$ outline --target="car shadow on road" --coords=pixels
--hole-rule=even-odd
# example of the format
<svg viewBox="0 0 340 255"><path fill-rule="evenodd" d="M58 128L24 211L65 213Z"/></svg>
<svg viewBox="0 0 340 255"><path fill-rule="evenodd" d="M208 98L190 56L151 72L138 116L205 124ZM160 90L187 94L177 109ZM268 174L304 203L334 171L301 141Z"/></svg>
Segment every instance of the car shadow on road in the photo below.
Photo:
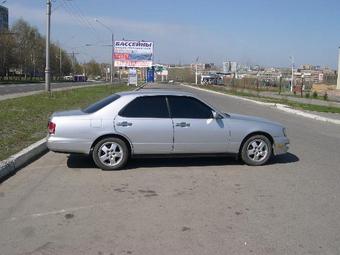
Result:
<svg viewBox="0 0 340 255"><path fill-rule="evenodd" d="M245 165L239 160L234 157L194 157L192 158L135 158L130 160L128 164L125 168L125 170L141 168L169 167L180 167L203 166L218 166ZM90 156L75 154L71 154L68 156L67 165L68 167L74 169L92 169L97 168L94 163ZM267 165L284 164L293 163L299 161L299 159L296 155L289 153L274 157L269 161Z"/></svg>
<svg viewBox="0 0 340 255"><path fill-rule="evenodd" d="M267 164L268 165L283 164L294 163L300 161L300 159L294 154L290 153L286 153L286 154L276 156L271 159Z"/></svg>

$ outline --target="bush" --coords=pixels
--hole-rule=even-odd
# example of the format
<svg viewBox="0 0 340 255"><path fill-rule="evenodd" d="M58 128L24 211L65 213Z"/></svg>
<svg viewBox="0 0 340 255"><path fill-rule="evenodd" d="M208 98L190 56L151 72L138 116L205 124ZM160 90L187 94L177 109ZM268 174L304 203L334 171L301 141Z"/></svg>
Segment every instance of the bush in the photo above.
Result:
<svg viewBox="0 0 340 255"><path fill-rule="evenodd" d="M328 100L328 96L327 92L326 92L323 97L323 98L326 102Z"/></svg>
<svg viewBox="0 0 340 255"><path fill-rule="evenodd" d="M306 98L309 98L310 97L310 93L308 91L305 95Z"/></svg>
<svg viewBox="0 0 340 255"><path fill-rule="evenodd" d="M312 95L314 99L318 97L318 94L315 90Z"/></svg>

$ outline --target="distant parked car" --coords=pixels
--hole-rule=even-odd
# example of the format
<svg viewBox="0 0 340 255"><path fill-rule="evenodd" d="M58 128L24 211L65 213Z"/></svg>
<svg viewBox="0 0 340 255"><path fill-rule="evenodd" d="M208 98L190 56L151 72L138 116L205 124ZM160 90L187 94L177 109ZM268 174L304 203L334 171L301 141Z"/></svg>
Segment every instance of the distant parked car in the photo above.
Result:
<svg viewBox="0 0 340 255"><path fill-rule="evenodd" d="M63 79L67 81L73 81L73 76L64 76Z"/></svg>
<svg viewBox="0 0 340 255"><path fill-rule="evenodd" d="M183 92L156 90L144 90L146 91L123 92L112 95L84 109L54 113L50 118L48 125L47 145L50 150L58 152L90 154L98 167L104 170L114 170L123 168L130 157L143 156L151 157L156 155L165 157L169 156L225 155L231 155L239 156L247 165L263 165L274 155L287 153L289 141L284 127L280 124L261 118L221 112L191 94Z"/></svg>

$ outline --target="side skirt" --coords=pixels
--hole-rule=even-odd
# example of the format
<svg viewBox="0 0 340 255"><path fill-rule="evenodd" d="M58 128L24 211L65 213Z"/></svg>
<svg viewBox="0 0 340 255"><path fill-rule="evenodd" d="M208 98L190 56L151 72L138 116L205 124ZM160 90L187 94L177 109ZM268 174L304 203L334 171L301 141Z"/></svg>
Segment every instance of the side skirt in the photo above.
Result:
<svg viewBox="0 0 340 255"><path fill-rule="evenodd" d="M203 157L233 157L237 159L238 159L238 154L236 153L210 153L206 154L198 153L191 154L193 153L187 153L183 154L134 154L130 156L133 158L184 158Z"/></svg>

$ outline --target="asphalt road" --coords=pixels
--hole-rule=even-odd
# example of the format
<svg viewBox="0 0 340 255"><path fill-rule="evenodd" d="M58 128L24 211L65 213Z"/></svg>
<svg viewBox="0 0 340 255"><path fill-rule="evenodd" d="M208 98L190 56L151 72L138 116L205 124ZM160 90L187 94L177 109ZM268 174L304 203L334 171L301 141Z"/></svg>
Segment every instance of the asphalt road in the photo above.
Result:
<svg viewBox="0 0 340 255"><path fill-rule="evenodd" d="M27 84L16 84L0 85L0 95L5 95L21 93L36 91L40 91L45 89L45 84L43 83L29 83ZM66 82L62 83L51 83L52 89L60 88L64 88L72 86L82 86L86 85L95 84L95 82Z"/></svg>
<svg viewBox="0 0 340 255"><path fill-rule="evenodd" d="M147 255L172 254L299 254L340 254L340 127L336 125L296 116L267 107L224 96L173 85L173 88L191 91L227 112L256 115L278 121L286 125L291 142L290 154L274 158L267 166L250 167L231 159L221 158L133 160L124 171L106 172L95 168L91 160L83 156L49 153L23 169L0 185L0 254L143 254Z"/></svg>

